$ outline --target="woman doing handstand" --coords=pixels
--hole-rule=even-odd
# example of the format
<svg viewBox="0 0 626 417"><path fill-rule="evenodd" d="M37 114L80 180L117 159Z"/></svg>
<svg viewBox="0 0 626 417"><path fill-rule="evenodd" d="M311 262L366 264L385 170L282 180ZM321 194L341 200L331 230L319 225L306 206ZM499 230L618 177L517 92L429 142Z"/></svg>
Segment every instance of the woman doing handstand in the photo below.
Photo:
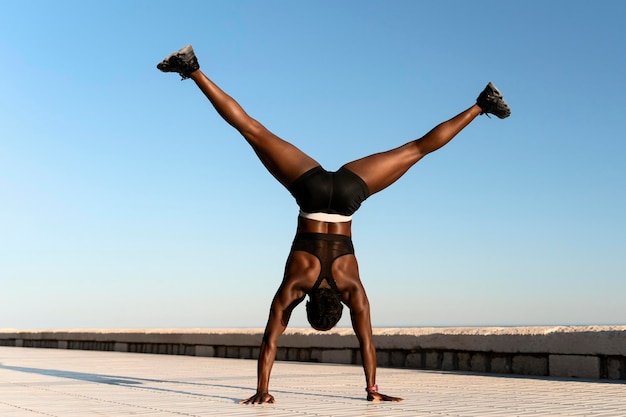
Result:
<svg viewBox="0 0 626 417"><path fill-rule="evenodd" d="M351 238L351 217L365 199L391 185L424 156L444 146L480 114L491 113L502 119L510 115L510 110L499 91L491 83L481 92L474 105L449 120L438 125L422 137L391 150L379 153L345 164L337 172L328 172L316 161L288 142L275 135L246 113L241 106L201 72L193 48L189 45L165 58L157 67L161 71L178 73L183 79L191 78L205 95L223 119L239 131L271 174L292 193L300 208L296 234L286 264L283 280L272 301L258 360L258 378L256 394L241 402L248 404L273 403L275 398L269 393L270 374L275 359L278 339L286 328L292 311L308 294L307 317L312 327L322 331L331 329L340 320L343 304L348 305L353 328L359 342L366 383L367 401L400 401L401 399L379 393L376 381L376 355L372 337L369 302L360 278Z"/></svg>

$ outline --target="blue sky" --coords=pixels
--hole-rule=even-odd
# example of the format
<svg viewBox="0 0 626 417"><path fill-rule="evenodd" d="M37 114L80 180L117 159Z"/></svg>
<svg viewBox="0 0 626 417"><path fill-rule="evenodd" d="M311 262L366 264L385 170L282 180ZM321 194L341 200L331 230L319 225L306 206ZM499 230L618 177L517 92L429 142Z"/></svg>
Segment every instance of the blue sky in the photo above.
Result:
<svg viewBox="0 0 626 417"><path fill-rule="evenodd" d="M626 3L619 1L488 2L484 1L184 1L127 1L3 1L0 17L0 214L0 328L263 327L270 301L279 283L295 227L297 208L291 196L266 172L244 140L218 116L193 83L156 70L155 65L169 53L191 42L204 72L241 103L250 114L332 170L353 159L404 144L471 105L488 80L499 86L513 110L507 120L480 117L450 144L421 161L395 185L365 202L353 221L353 235L362 278L371 301L373 326L551 325L556 324L626 324L626 208L625 77ZM302 305L293 315L291 326L306 327Z"/></svg>

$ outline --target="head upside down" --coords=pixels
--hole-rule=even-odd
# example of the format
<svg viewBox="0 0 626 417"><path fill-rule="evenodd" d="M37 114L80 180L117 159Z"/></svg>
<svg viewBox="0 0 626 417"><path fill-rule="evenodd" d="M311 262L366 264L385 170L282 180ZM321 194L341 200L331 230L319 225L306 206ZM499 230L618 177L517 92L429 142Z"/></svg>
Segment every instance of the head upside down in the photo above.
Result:
<svg viewBox="0 0 626 417"><path fill-rule="evenodd" d="M307 318L312 327L316 330L323 331L327 331L336 326L342 315L343 307L340 295L336 290L329 288L320 288L318 287L309 294L309 300L306 304Z"/></svg>

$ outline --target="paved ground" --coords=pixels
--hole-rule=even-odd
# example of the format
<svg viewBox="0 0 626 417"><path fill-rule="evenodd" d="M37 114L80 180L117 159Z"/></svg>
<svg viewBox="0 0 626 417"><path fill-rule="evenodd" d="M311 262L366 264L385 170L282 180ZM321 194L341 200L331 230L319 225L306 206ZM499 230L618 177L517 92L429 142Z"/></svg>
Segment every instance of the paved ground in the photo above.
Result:
<svg viewBox="0 0 626 417"><path fill-rule="evenodd" d="M0 417L69 416L253 416L257 417L310 416L336 417L357 416L375 417L420 416L609 416L626 417L626 384L622 383L542 378L529 378L392 369L379 369L378 381L382 392L403 397L405 401L398 403L370 403L364 400L364 382L361 367L287 362L276 362L271 385L277 404L254 406L238 405L239 400L252 394L255 385L256 362L245 360L108 352L0 347Z"/></svg>

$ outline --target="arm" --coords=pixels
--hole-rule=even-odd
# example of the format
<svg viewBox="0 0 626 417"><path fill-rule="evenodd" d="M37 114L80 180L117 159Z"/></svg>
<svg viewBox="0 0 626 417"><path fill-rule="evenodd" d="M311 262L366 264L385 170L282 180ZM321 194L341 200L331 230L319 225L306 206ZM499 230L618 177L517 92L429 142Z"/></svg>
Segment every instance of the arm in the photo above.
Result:
<svg viewBox="0 0 626 417"><path fill-rule="evenodd" d="M350 306L352 325L359 342L366 382L367 398L368 401L402 401L402 398L388 396L378 392L376 384L376 352L373 342L369 302L364 290L361 286L356 296L350 296Z"/></svg>
<svg viewBox="0 0 626 417"><path fill-rule="evenodd" d="M291 289L281 286L276 295L272 303L270 310L270 314L260 349L257 372L258 376L256 393L251 397L240 402L243 404L251 404L274 403L274 398L269 392L269 383L272 367L275 360L278 340L286 328L292 311L304 298Z"/></svg>

